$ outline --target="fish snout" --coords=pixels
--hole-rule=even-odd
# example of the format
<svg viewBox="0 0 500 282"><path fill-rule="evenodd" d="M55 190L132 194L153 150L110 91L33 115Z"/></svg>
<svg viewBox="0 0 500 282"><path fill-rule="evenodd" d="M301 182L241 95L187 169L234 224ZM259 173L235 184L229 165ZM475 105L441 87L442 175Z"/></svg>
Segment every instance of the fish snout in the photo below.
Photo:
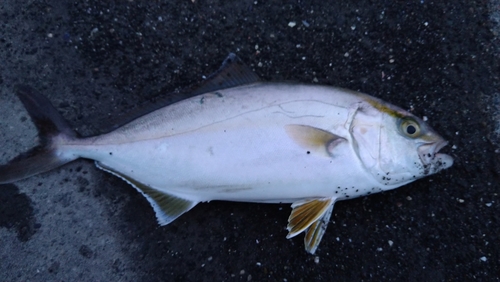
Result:
<svg viewBox="0 0 500 282"><path fill-rule="evenodd" d="M424 174L433 174L438 172L441 170L449 168L453 165L453 158L447 154L439 153L438 152L449 143L445 140L441 140L436 142L424 144L418 147L418 154L421 161L424 167Z"/></svg>

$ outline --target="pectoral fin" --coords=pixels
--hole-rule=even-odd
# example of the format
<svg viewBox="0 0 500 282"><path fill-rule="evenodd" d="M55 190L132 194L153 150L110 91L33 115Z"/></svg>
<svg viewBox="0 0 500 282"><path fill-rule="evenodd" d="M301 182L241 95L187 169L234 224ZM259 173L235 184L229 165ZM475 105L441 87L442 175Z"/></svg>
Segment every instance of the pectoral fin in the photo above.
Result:
<svg viewBox="0 0 500 282"><path fill-rule="evenodd" d="M142 183L128 176L118 172L98 162L95 163L97 167L123 179L124 180L145 196L152 206L156 214L157 220L160 225L165 225L170 223L181 215L194 207L198 203L185 199L160 191Z"/></svg>
<svg viewBox="0 0 500 282"><path fill-rule="evenodd" d="M290 138L295 141L295 142L309 151L313 153L318 153L330 157L333 155L333 151L335 147L346 140L346 139L324 130L310 126L304 125L291 124L285 126L285 129Z"/></svg>

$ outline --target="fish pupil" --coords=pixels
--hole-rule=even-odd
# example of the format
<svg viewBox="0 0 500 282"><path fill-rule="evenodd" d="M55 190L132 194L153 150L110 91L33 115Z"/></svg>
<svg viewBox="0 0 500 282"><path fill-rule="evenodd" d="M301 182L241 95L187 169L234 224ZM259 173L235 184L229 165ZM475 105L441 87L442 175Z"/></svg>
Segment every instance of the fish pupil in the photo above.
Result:
<svg viewBox="0 0 500 282"><path fill-rule="evenodd" d="M408 125L406 129L407 133L411 135L415 134L417 130L416 130L415 126L411 125Z"/></svg>

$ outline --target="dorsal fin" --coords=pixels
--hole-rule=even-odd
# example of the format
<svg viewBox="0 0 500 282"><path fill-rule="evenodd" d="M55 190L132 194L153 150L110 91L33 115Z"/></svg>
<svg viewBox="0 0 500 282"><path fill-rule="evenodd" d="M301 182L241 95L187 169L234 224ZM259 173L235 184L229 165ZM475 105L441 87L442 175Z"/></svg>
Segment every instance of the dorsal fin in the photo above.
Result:
<svg viewBox="0 0 500 282"><path fill-rule="evenodd" d="M220 68L203 82L200 87L193 92L194 95L197 95L238 86L259 82L260 78L245 64L242 61L236 54L230 53L226 59L223 62Z"/></svg>
<svg viewBox="0 0 500 282"><path fill-rule="evenodd" d="M100 127L102 133L111 131L144 115L174 103L205 93L252 83L260 81L260 79L235 53L230 53L224 61L219 69L202 82L196 87L192 87L178 93L170 93L161 98L157 99L154 103L148 102L127 113L114 118L110 121L107 119L101 123L105 125Z"/></svg>

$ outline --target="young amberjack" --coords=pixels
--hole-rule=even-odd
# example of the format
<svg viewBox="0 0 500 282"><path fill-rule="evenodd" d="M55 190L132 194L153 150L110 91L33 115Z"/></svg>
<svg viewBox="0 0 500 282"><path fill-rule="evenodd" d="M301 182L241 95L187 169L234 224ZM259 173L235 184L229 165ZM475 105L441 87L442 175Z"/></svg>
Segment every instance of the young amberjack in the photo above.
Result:
<svg viewBox="0 0 500 282"><path fill-rule="evenodd" d="M74 132L48 100L31 87L21 85L15 90L39 131L41 145L30 152L27 156L16 158L8 164L0 166L0 183L8 183L51 170L79 158L95 159L97 167L123 179L145 196L154 208L159 224L166 225L201 202L216 200L269 203L292 203L292 211L288 221L289 239L305 231L305 248L309 252L314 254L326 229L335 202L396 188L449 167L454 163L450 156L437 152L448 143L419 118L397 107L366 94L328 86L262 82L234 54L230 54L219 71L188 98L147 113L105 134L82 138Z"/></svg>

